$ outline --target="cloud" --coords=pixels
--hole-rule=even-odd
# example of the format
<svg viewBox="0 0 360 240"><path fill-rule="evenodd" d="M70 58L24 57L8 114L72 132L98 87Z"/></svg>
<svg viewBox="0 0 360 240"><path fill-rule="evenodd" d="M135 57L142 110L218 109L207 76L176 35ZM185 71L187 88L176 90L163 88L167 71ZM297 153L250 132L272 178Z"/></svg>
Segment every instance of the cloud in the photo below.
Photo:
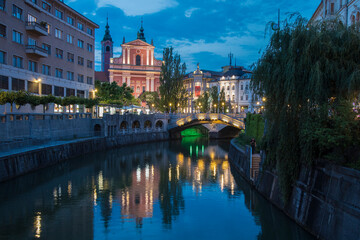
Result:
<svg viewBox="0 0 360 240"><path fill-rule="evenodd" d="M168 8L176 7L179 3L175 0L151 0L153 1L145 0L130 0L132 1L126 0L98 0L97 5L98 8L109 6L113 6L123 10L124 14L128 16L138 16L140 15L156 13Z"/></svg>
<svg viewBox="0 0 360 240"><path fill-rule="evenodd" d="M221 36L218 40L211 42L207 41L203 39L192 41L188 39L177 39L173 38L168 40L166 43L167 46L173 46L175 50L179 53L188 66L193 67L195 62L199 61L199 59L195 59L195 55L202 53L209 53L215 57L226 58L230 50L235 55L238 60L238 65L251 65L257 59L259 50L259 46L264 44L264 38L257 38L250 35L245 35L243 36Z"/></svg>
<svg viewBox="0 0 360 240"><path fill-rule="evenodd" d="M196 12L194 11L201 9L199 8L189 8L191 9L187 9L185 12L185 17L190 18L192 16L193 12Z"/></svg>

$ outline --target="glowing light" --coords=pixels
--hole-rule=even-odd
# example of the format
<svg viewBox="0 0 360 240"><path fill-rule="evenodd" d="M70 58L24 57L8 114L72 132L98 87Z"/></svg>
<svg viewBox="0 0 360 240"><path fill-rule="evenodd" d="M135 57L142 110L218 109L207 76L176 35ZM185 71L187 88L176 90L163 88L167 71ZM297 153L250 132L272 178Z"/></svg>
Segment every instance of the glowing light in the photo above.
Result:
<svg viewBox="0 0 360 240"><path fill-rule="evenodd" d="M71 197L72 191L72 184L70 180L68 183L68 196Z"/></svg>
<svg viewBox="0 0 360 240"><path fill-rule="evenodd" d="M93 198L94 206L97 206L97 192L95 187L93 190Z"/></svg>
<svg viewBox="0 0 360 240"><path fill-rule="evenodd" d="M222 169L225 170L229 168L229 162L227 161L223 161L222 165Z"/></svg>
<svg viewBox="0 0 360 240"><path fill-rule="evenodd" d="M98 182L99 190L102 191L104 186L103 183L103 178L102 171L100 171L98 177Z"/></svg>
<svg viewBox="0 0 360 240"><path fill-rule="evenodd" d="M169 181L171 181L171 176L172 178L171 171L171 167L169 167L169 172L168 170L169 174L168 172L169 176Z"/></svg>
<svg viewBox="0 0 360 240"><path fill-rule="evenodd" d="M264 97L262 99L263 102L266 102L267 99Z"/></svg>
<svg viewBox="0 0 360 240"><path fill-rule="evenodd" d="M205 167L205 164L203 160L201 159L199 159L198 162L198 167L201 172L204 171Z"/></svg>
<svg viewBox="0 0 360 240"><path fill-rule="evenodd" d="M34 223L35 233L34 237L36 238L40 238L41 236L41 220L42 220L41 216L41 212L37 212L35 218Z"/></svg>
<svg viewBox="0 0 360 240"><path fill-rule="evenodd" d="M149 165L146 165L145 172L145 176L147 181L149 179L150 171Z"/></svg>
<svg viewBox="0 0 360 240"><path fill-rule="evenodd" d="M137 182L141 182L141 170L139 166L136 171L136 176Z"/></svg>
<svg viewBox="0 0 360 240"><path fill-rule="evenodd" d="M181 153L180 152L177 156L177 160L179 165L182 166L183 164L184 159L184 155Z"/></svg>

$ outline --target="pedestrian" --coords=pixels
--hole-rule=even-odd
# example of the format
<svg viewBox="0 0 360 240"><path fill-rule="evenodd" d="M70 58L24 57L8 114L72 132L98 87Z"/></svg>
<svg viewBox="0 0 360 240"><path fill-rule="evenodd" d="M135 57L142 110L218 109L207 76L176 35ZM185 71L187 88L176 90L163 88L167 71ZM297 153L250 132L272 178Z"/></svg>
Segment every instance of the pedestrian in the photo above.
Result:
<svg viewBox="0 0 360 240"><path fill-rule="evenodd" d="M256 153L255 152L256 146L256 142L254 138L252 138L250 142L250 144L252 148L252 154Z"/></svg>

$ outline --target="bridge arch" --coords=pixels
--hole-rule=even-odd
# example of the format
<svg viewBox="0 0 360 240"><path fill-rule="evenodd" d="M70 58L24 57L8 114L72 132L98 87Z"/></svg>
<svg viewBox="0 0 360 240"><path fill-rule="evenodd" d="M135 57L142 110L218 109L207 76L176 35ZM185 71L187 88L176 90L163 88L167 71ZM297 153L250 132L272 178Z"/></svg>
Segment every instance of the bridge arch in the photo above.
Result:
<svg viewBox="0 0 360 240"><path fill-rule="evenodd" d="M120 129L128 129L128 122L126 121L122 121L120 125Z"/></svg>
<svg viewBox="0 0 360 240"><path fill-rule="evenodd" d="M157 120L155 126L157 128L162 129L164 124L162 120Z"/></svg>
<svg viewBox="0 0 360 240"><path fill-rule="evenodd" d="M149 128L149 130L152 126L152 124L150 120L146 120L144 123L144 127L145 129Z"/></svg>
<svg viewBox="0 0 360 240"><path fill-rule="evenodd" d="M134 120L136 121L133 121L132 126L133 129L139 129L140 127L140 122L138 120Z"/></svg>
<svg viewBox="0 0 360 240"><path fill-rule="evenodd" d="M101 128L100 124L95 124L94 129L94 135L97 136L101 136Z"/></svg>

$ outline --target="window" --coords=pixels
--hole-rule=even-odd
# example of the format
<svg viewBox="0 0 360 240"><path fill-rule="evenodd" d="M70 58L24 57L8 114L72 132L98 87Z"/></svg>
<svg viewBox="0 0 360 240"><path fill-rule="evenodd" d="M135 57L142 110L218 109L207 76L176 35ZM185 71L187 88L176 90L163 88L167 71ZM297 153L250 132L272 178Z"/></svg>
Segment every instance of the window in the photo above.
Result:
<svg viewBox="0 0 360 240"><path fill-rule="evenodd" d="M67 42L71 44L73 44L74 36L73 36L69 34L67 34Z"/></svg>
<svg viewBox="0 0 360 240"><path fill-rule="evenodd" d="M14 78L12 78L12 90L18 91L23 90L25 90L25 80Z"/></svg>
<svg viewBox="0 0 360 240"><path fill-rule="evenodd" d="M232 90L235 90L235 85L233 85L232 88Z"/></svg>
<svg viewBox="0 0 360 240"><path fill-rule="evenodd" d="M79 22L78 23L77 25L78 29L83 30L84 28L83 24Z"/></svg>
<svg viewBox="0 0 360 240"><path fill-rule="evenodd" d="M75 89L67 88L66 91L66 96L75 96Z"/></svg>
<svg viewBox="0 0 360 240"><path fill-rule="evenodd" d="M42 67L42 74L47 75L49 75L50 77L51 73L51 69L50 66L43 64Z"/></svg>
<svg viewBox="0 0 360 240"><path fill-rule="evenodd" d="M248 95L246 95L246 100L248 100Z"/></svg>
<svg viewBox="0 0 360 240"><path fill-rule="evenodd" d="M44 84L41 85L42 87L41 91L43 95L48 95L52 94L52 85Z"/></svg>
<svg viewBox="0 0 360 240"><path fill-rule="evenodd" d="M106 52L110 52L110 46L106 46Z"/></svg>
<svg viewBox="0 0 360 240"><path fill-rule="evenodd" d="M248 85L246 85L245 88L245 90L248 90Z"/></svg>
<svg viewBox="0 0 360 240"><path fill-rule="evenodd" d="M68 70L67 75L67 80L73 81L74 79L74 73L73 72L69 72Z"/></svg>
<svg viewBox="0 0 360 240"><path fill-rule="evenodd" d="M55 9L55 16L59 18L59 19L63 19L63 12L59 11L61 10Z"/></svg>
<svg viewBox="0 0 360 240"><path fill-rule="evenodd" d="M77 90L77 96L81 98L84 98L85 96L85 92L82 90Z"/></svg>
<svg viewBox="0 0 360 240"><path fill-rule="evenodd" d="M48 55L51 55L51 46L47 44L43 43L42 46L43 49L47 51Z"/></svg>
<svg viewBox="0 0 360 240"><path fill-rule="evenodd" d="M43 1L42 4L42 8L47 11L50 12L51 12L51 4L50 4L45 1Z"/></svg>
<svg viewBox="0 0 360 240"><path fill-rule="evenodd" d="M93 85L91 84L93 84L93 78L91 77L87 77L87 84Z"/></svg>
<svg viewBox="0 0 360 240"><path fill-rule="evenodd" d="M14 30L13 31L13 41L18 43L21 44L23 43L23 34Z"/></svg>
<svg viewBox="0 0 360 240"><path fill-rule="evenodd" d="M87 32L89 35L93 35L93 29L89 28L87 28Z"/></svg>
<svg viewBox="0 0 360 240"><path fill-rule="evenodd" d="M37 62L36 62L29 60L28 63L28 70L33 72L37 72Z"/></svg>
<svg viewBox="0 0 360 240"><path fill-rule="evenodd" d="M83 48L84 46L84 42L82 40L78 39L78 47Z"/></svg>
<svg viewBox="0 0 360 240"><path fill-rule="evenodd" d="M6 53L2 51L0 51L0 63L2 64L6 64Z"/></svg>
<svg viewBox="0 0 360 240"><path fill-rule="evenodd" d="M80 57L78 57L78 64L80 65L84 65L84 58Z"/></svg>
<svg viewBox="0 0 360 240"><path fill-rule="evenodd" d="M23 58L17 56L13 56L13 66L19 68L23 68Z"/></svg>
<svg viewBox="0 0 360 240"><path fill-rule="evenodd" d="M67 61L70 62L74 62L74 54L70 53L67 53Z"/></svg>
<svg viewBox="0 0 360 240"><path fill-rule="evenodd" d="M241 101L243 101L243 96L241 96Z"/></svg>
<svg viewBox="0 0 360 240"><path fill-rule="evenodd" d="M93 45L92 45L88 43L87 46L87 50L90 52L94 51L93 50Z"/></svg>
<svg viewBox="0 0 360 240"><path fill-rule="evenodd" d="M74 25L74 19L72 17L68 16L67 17L67 23L71 24L69 25Z"/></svg>
<svg viewBox="0 0 360 240"><path fill-rule="evenodd" d="M0 37L6 37L6 26L2 24L0 24Z"/></svg>
<svg viewBox="0 0 360 240"><path fill-rule="evenodd" d="M334 12L334 3L331 3L330 10L331 14L334 14L335 10Z"/></svg>
<svg viewBox="0 0 360 240"><path fill-rule="evenodd" d="M56 96L63 97L64 95L64 88L62 87L55 86L54 89L54 95Z"/></svg>
<svg viewBox="0 0 360 240"><path fill-rule="evenodd" d="M3 89L8 90L9 88L9 84L8 77L6 76L0 75L0 89Z"/></svg>
<svg viewBox="0 0 360 240"><path fill-rule="evenodd" d="M230 90L230 86L227 86L227 90Z"/></svg>
<svg viewBox="0 0 360 240"><path fill-rule="evenodd" d="M235 101L235 95L232 95L232 100Z"/></svg>
<svg viewBox="0 0 360 240"><path fill-rule="evenodd" d="M61 39L62 39L62 31L56 28L55 31L55 37Z"/></svg>
<svg viewBox="0 0 360 240"><path fill-rule="evenodd" d="M23 11L22 9L13 4L13 10L12 15L17 18L21 20L22 19L22 15Z"/></svg>
<svg viewBox="0 0 360 240"><path fill-rule="evenodd" d="M147 91L145 90L145 86L141 87L143 88L142 91L143 92Z"/></svg>
<svg viewBox="0 0 360 240"><path fill-rule="evenodd" d="M56 68L55 71L55 76L59 78L63 78L63 70L58 68Z"/></svg>
<svg viewBox="0 0 360 240"><path fill-rule="evenodd" d="M243 90L243 85L241 85L241 90Z"/></svg>
<svg viewBox="0 0 360 240"><path fill-rule="evenodd" d="M63 50L56 48L56 57L60 59L63 59Z"/></svg>
<svg viewBox="0 0 360 240"><path fill-rule="evenodd" d="M83 83L84 81L84 75L78 74L78 82L79 82Z"/></svg>
<svg viewBox="0 0 360 240"><path fill-rule="evenodd" d="M28 14L28 19L26 20L30 23L37 22L37 18L30 14Z"/></svg>
<svg viewBox="0 0 360 240"><path fill-rule="evenodd" d="M36 46L37 44L36 40L29 37L28 38L28 45L32 46Z"/></svg>
<svg viewBox="0 0 360 240"><path fill-rule="evenodd" d="M46 23L47 33L50 34L51 33L51 29L50 31L51 27L48 23Z"/></svg>
<svg viewBox="0 0 360 240"><path fill-rule="evenodd" d="M32 93L39 94L39 84L41 83L31 82L33 81L28 81L28 92Z"/></svg>
<svg viewBox="0 0 360 240"><path fill-rule="evenodd" d="M0 0L0 10L5 10L5 1L7 0Z"/></svg>
<svg viewBox="0 0 360 240"><path fill-rule="evenodd" d="M140 93L140 88L141 87L137 86L136 91L138 93Z"/></svg>
<svg viewBox="0 0 360 240"><path fill-rule="evenodd" d="M87 62L87 67L92 69L93 67L93 62L89 60Z"/></svg>
<svg viewBox="0 0 360 240"><path fill-rule="evenodd" d="M141 59L140 55L137 55L136 58L136 65L141 65Z"/></svg>
<svg viewBox="0 0 360 240"><path fill-rule="evenodd" d="M37 4L37 0L31 0L32 3Z"/></svg>

